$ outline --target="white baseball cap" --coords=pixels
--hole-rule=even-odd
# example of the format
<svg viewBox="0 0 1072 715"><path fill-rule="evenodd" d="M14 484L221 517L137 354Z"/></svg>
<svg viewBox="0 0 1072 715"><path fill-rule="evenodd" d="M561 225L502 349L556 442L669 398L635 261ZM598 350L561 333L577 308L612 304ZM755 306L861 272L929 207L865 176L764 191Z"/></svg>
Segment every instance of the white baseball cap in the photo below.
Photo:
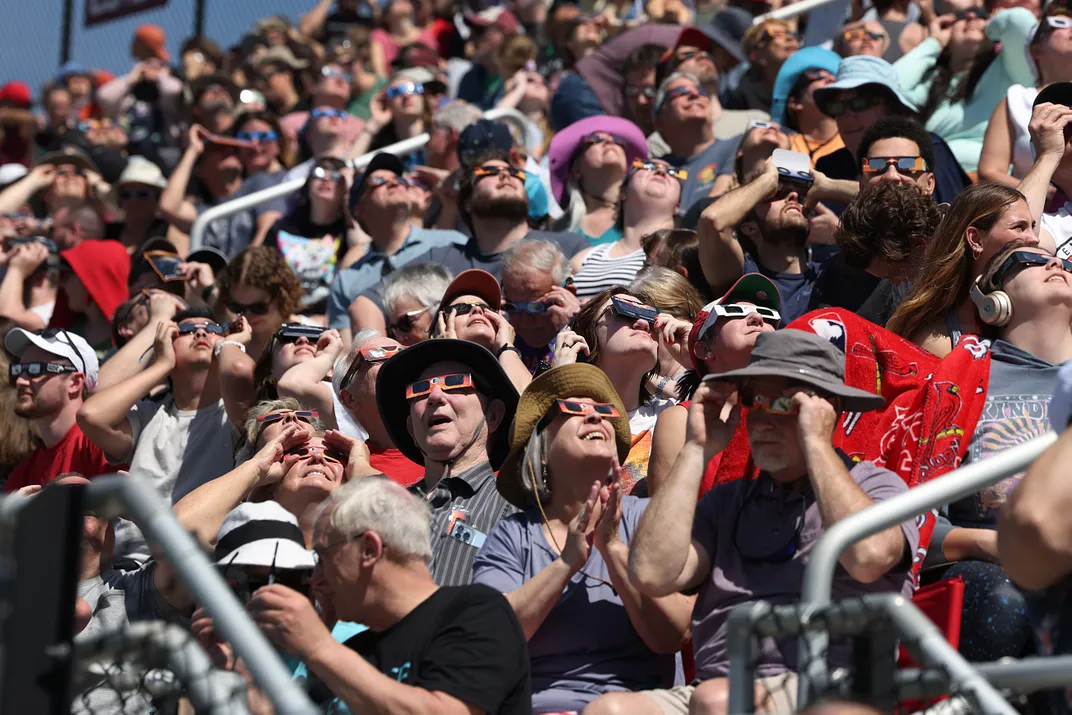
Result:
<svg viewBox="0 0 1072 715"><path fill-rule="evenodd" d="M167 188L167 181L161 170L157 165L141 156L135 155L129 158L116 184L118 186L129 184L142 184L161 189Z"/></svg>
<svg viewBox="0 0 1072 715"><path fill-rule="evenodd" d="M259 566L286 569L314 569L315 561L313 552L305 548L304 537L299 527L296 517L274 501L256 503L248 502L241 504L227 514L220 528L214 552L214 560L218 566Z"/></svg>
<svg viewBox="0 0 1072 715"><path fill-rule="evenodd" d="M7 186L24 177L28 172L27 168L21 164L13 163L0 165L0 187Z"/></svg>
<svg viewBox="0 0 1072 715"><path fill-rule="evenodd" d="M96 388L99 371L99 362L93 349L83 337L67 330L59 329L49 329L39 332L33 332L20 328L13 328L7 334L4 341L5 348L16 357L20 359L27 348L32 345L52 354L66 359L84 375L87 390L91 392Z"/></svg>

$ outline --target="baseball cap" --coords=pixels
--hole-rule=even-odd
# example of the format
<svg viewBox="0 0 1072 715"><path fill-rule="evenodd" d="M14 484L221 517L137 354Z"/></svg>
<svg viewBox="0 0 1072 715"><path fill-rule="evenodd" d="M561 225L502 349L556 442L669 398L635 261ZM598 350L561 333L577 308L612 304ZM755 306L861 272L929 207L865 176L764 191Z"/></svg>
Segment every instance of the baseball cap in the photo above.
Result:
<svg viewBox="0 0 1072 715"><path fill-rule="evenodd" d="M5 187L21 179L28 173L28 169L24 165L15 163L9 163L0 165L0 188Z"/></svg>
<svg viewBox="0 0 1072 715"><path fill-rule="evenodd" d="M708 304L697 314L688 338L689 353L699 370L702 363L695 354L696 345L716 323L720 317L714 309L715 305L730 304L743 301L781 312L781 297L777 287L771 280L762 274L752 273L743 275L722 297Z"/></svg>
<svg viewBox="0 0 1072 715"><path fill-rule="evenodd" d="M402 176L406 170L401 159L393 154L385 152L376 153L365 167L360 179L354 182L351 188L349 199L349 204L352 212L354 208L363 196L366 188L367 178L374 172L380 170L390 171L397 176Z"/></svg>
<svg viewBox="0 0 1072 715"><path fill-rule="evenodd" d="M204 246L200 248L192 251L185 258L185 263L203 263L209 265L212 269L215 276L219 276L227 266L229 262L227 256L223 252L216 248L211 246Z"/></svg>
<svg viewBox="0 0 1072 715"><path fill-rule="evenodd" d="M139 26L136 30L134 36L136 41L150 51L154 57L165 62L170 62L170 55L166 47L166 35L163 29L157 24L146 23Z"/></svg>
<svg viewBox="0 0 1072 715"><path fill-rule="evenodd" d="M87 390L91 391L96 387L99 371L99 364L95 351L82 336L63 329L48 329L38 332L33 332L20 328L14 328L7 333L4 342L5 348L19 360L30 346L35 346L46 352L66 359L84 375Z"/></svg>
<svg viewBox="0 0 1072 715"><path fill-rule="evenodd" d="M467 269L457 275L447 288L440 302L440 306L446 306L457 297L463 295L473 295L484 299L493 310L498 310L502 303L501 289L497 279L491 274L480 269Z"/></svg>
<svg viewBox="0 0 1072 715"><path fill-rule="evenodd" d="M1072 82L1057 82L1049 85L1040 91L1034 101L1033 106L1037 106L1043 103L1050 103L1072 107Z"/></svg>
<svg viewBox="0 0 1072 715"><path fill-rule="evenodd" d="M32 104L32 92L28 85L22 82L16 81L9 81L0 87L0 103L5 103L29 110Z"/></svg>
<svg viewBox="0 0 1072 715"><path fill-rule="evenodd" d="M470 167L474 158L479 154L488 149L496 149L508 152L514 147L514 140L508 128L501 122L484 119L479 119L463 130L459 136L457 143L458 158L463 167Z"/></svg>
<svg viewBox="0 0 1072 715"><path fill-rule="evenodd" d="M245 502L229 512L220 527L214 553L214 560L218 566L252 566L275 567L285 569L312 569L316 566L313 553L305 548L304 538L295 516L273 500L257 503Z"/></svg>

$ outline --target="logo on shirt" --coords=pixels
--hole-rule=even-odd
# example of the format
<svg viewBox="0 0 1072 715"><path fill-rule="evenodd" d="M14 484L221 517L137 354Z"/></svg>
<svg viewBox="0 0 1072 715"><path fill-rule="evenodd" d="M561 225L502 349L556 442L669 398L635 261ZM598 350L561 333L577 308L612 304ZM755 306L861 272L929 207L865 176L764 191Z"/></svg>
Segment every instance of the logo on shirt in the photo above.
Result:
<svg viewBox="0 0 1072 715"><path fill-rule="evenodd" d="M697 175L697 181L701 184L710 184L715 181L718 164L716 162L707 165L700 170Z"/></svg>

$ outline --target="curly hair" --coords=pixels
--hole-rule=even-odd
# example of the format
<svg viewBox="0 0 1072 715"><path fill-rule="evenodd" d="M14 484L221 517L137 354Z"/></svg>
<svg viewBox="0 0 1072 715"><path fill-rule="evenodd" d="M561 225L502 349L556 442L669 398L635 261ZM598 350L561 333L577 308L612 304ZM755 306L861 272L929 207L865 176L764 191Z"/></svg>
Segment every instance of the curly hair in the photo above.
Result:
<svg viewBox="0 0 1072 715"><path fill-rule="evenodd" d="M874 259L893 264L908 260L912 257L913 247L921 240L929 242L934 235L941 220L937 204L914 183L882 181L858 194L843 213L835 236L842 263L849 268L863 273Z"/></svg>
<svg viewBox="0 0 1072 715"><path fill-rule="evenodd" d="M216 308L217 315L221 317L222 310L232 301L232 290L235 286L244 285L266 291L285 319L299 310L304 293L302 286L282 255L276 248L264 246L249 247L233 259L217 279L218 297Z"/></svg>

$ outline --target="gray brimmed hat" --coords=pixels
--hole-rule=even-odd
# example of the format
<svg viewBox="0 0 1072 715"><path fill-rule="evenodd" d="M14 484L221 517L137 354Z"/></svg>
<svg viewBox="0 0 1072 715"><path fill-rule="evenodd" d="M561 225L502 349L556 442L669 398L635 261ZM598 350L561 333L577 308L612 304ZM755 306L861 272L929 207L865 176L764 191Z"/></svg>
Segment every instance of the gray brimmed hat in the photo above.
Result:
<svg viewBox="0 0 1072 715"><path fill-rule="evenodd" d="M864 412L882 408L886 403L881 396L844 384L845 355L826 339L815 334L795 329L783 329L758 335L748 366L743 368L704 377L705 381L737 382L760 377L782 377L814 387L823 392L839 398L843 411Z"/></svg>

